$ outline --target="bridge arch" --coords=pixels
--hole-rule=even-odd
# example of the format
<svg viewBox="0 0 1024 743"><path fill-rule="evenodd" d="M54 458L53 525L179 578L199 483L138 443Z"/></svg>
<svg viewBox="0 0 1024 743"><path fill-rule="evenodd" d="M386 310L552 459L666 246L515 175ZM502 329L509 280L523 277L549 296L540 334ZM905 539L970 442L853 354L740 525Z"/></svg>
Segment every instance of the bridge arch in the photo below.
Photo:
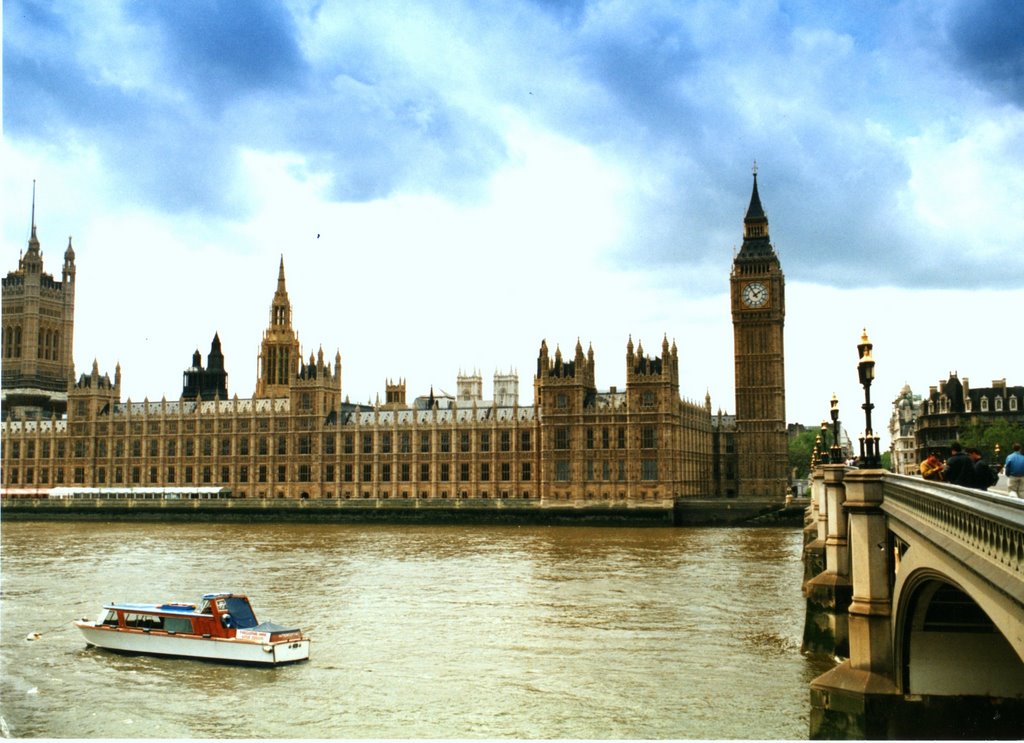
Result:
<svg viewBox="0 0 1024 743"><path fill-rule="evenodd" d="M1017 697L1024 685L1024 643L1019 619L1011 613L1009 598L987 582L970 580L970 572L952 565L943 565L944 559L925 542L906 549L900 561L893 596L894 617L892 621L895 682L905 695Z"/></svg>

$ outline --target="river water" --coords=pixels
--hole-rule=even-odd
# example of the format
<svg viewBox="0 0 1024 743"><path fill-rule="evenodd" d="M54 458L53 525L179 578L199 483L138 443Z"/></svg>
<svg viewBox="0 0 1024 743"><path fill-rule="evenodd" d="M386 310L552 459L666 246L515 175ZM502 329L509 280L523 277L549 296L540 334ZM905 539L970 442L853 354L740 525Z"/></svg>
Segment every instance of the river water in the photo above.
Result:
<svg viewBox="0 0 1024 743"><path fill-rule="evenodd" d="M125 524L10 522L0 528L2 595L0 599L0 713L6 734L23 737L210 738L600 738L799 739L808 736L809 682L832 663L802 657L801 532L796 528L641 529L553 527L449 527L362 525ZM86 646L70 619L96 615L103 601L196 601L203 592L231 590L249 593L260 619L301 626L313 639L310 662L273 669L238 667L196 661L118 655Z"/></svg>

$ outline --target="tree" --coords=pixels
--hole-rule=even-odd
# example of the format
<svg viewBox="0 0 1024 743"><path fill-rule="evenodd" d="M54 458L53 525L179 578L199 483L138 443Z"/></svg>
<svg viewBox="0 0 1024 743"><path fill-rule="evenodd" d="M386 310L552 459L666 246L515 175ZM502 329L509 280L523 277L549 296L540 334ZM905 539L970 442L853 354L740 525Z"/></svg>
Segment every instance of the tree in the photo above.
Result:
<svg viewBox="0 0 1024 743"><path fill-rule="evenodd" d="M810 462L818 432L816 429L808 429L790 437L788 443L789 451L788 458L790 471L795 473L795 479L803 479L808 477L810 470Z"/></svg>
<svg viewBox="0 0 1024 743"><path fill-rule="evenodd" d="M998 464L1003 462L1012 449L1012 443L1017 442L1024 443L1024 425L1013 423L1007 420L998 420L991 423L982 423L969 425L960 430L960 443L966 447L975 447L982 451L989 462L996 463L996 444L1000 449Z"/></svg>

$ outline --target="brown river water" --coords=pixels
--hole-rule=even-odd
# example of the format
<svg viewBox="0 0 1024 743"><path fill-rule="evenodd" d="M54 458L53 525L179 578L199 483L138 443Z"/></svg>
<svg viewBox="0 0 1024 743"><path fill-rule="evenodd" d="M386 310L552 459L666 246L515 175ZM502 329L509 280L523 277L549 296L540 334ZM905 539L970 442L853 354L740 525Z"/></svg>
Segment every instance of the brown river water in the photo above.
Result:
<svg viewBox="0 0 1024 743"><path fill-rule="evenodd" d="M20 737L151 738L548 738L799 739L808 737L809 682L833 664L802 656L801 533L797 528L622 528L344 525L144 524L12 522L0 524L0 725L5 735ZM88 647L70 620L96 616L103 601L196 601L202 593L224 590L248 593L260 619L301 626L313 640L310 661L270 670L188 660L119 655Z"/></svg>

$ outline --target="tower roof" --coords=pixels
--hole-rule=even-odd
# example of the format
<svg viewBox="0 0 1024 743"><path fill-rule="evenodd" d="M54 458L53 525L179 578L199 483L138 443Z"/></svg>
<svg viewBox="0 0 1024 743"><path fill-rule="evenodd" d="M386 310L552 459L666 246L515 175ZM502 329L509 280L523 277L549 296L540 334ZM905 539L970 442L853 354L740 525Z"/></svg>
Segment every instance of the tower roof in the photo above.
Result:
<svg viewBox="0 0 1024 743"><path fill-rule="evenodd" d="M767 216L763 208L759 194L757 180L757 167L755 162L753 169L753 183L750 201L744 221L743 232L743 243L737 259L743 261L752 259L757 260L776 257L770 241Z"/></svg>

